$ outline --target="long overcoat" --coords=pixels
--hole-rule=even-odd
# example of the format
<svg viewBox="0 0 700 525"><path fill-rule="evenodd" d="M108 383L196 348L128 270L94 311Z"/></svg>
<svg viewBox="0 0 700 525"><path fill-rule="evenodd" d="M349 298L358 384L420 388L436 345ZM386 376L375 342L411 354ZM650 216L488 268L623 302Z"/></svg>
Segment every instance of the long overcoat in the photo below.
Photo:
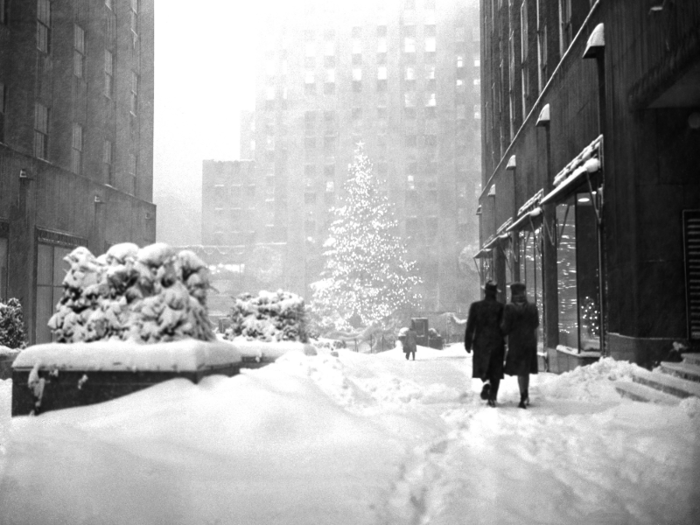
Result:
<svg viewBox="0 0 700 525"><path fill-rule="evenodd" d="M485 299L472 303L469 310L464 344L467 350L473 349L473 377L483 379L498 379L503 378L503 364L505 351L503 334L501 328L504 306L493 297L486 297Z"/></svg>
<svg viewBox="0 0 700 525"><path fill-rule="evenodd" d="M518 375L537 374L538 370L537 357L537 328L540 324L537 306L525 300L514 302L508 303L505 307L502 325L503 333L508 337L508 350L506 358L505 372L509 375Z"/></svg>

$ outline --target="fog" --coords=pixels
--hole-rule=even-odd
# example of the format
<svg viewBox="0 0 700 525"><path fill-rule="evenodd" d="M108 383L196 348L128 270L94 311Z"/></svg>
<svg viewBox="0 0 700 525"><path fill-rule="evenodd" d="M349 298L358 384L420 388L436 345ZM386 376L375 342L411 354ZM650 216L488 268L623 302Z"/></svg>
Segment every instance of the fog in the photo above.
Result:
<svg viewBox="0 0 700 525"><path fill-rule="evenodd" d="M200 0L195 4L181 0L155 0L155 128L154 151L154 200L158 207L157 240L177 245L199 243L201 236L201 181L202 159L234 160L239 156L239 116L241 109L253 109L254 85L252 43L256 34L262 8L276 3L275 1L253 2L218 0Z"/></svg>

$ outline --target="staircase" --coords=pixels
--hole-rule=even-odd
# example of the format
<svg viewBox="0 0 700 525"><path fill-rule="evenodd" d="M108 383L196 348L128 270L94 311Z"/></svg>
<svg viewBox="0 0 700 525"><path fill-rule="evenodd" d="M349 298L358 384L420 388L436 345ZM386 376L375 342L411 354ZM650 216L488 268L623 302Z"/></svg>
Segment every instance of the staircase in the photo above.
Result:
<svg viewBox="0 0 700 525"><path fill-rule="evenodd" d="M673 405L678 404L681 399L693 396L700 397L700 353L685 353L682 362L662 362L658 368L650 372L643 369L634 373L631 381L620 380L615 383L616 390L623 396L639 401Z"/></svg>

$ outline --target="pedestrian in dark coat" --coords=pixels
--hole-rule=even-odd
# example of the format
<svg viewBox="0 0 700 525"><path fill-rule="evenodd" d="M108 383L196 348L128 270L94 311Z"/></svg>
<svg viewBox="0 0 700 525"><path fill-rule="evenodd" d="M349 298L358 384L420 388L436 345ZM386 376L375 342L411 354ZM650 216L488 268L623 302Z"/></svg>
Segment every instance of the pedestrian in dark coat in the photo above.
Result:
<svg viewBox="0 0 700 525"><path fill-rule="evenodd" d="M415 324L413 320L412 320L409 328L402 328L399 334L399 340L401 341L406 360L409 360L410 355L414 361L417 347L417 333L415 330Z"/></svg>
<svg viewBox="0 0 700 525"><path fill-rule="evenodd" d="M539 318L537 306L528 301L525 293L526 287L521 283L512 283L511 288L511 302L505 306L502 327L504 333L508 339L508 350L506 358L505 371L508 375L517 375L521 398L519 408L526 408L529 404L529 375L538 373L537 352L537 329L539 325Z"/></svg>
<svg viewBox="0 0 700 525"><path fill-rule="evenodd" d="M496 300L498 289L497 285L491 281L487 281L483 288L485 296L483 300L474 302L470 305L464 342L465 348L469 354L474 349L473 362L473 377L481 379L483 383L481 398L488 401L489 406L495 407L500 380L504 377L504 339L501 326L504 309L504 305Z"/></svg>

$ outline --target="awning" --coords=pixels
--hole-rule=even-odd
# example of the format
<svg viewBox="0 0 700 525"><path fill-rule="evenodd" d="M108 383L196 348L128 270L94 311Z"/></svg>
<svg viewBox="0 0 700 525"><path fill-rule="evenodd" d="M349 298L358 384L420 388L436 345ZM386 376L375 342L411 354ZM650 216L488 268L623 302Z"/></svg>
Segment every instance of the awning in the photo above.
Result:
<svg viewBox="0 0 700 525"><path fill-rule="evenodd" d="M601 167L600 156L600 149L602 145L602 135L598 137L562 170L557 175L554 180L555 188L542 198L540 204L545 204L553 202L560 202L570 195L578 186L588 179L591 174L599 172Z"/></svg>
<svg viewBox="0 0 700 525"><path fill-rule="evenodd" d="M535 221L539 222L541 220L542 212L542 208L538 206L527 212L523 214L513 223L508 227L507 232L515 232L523 230L529 226L534 225Z"/></svg>

